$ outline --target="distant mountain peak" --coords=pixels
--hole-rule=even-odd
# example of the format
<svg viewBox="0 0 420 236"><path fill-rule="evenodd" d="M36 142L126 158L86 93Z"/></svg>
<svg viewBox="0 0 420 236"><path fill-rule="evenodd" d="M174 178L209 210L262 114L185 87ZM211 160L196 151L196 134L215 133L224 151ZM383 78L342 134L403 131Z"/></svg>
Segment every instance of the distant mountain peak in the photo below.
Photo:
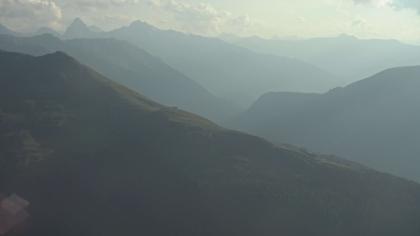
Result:
<svg viewBox="0 0 420 236"><path fill-rule="evenodd" d="M77 17L78 18L75 18L72 24L72 25L77 26L82 26L87 27L87 26L81 18Z"/></svg>
<svg viewBox="0 0 420 236"><path fill-rule="evenodd" d="M74 20L69 26L67 30L68 31L73 29L74 31L74 29L81 30L86 30L90 29L88 27L81 18L75 18Z"/></svg>
<svg viewBox="0 0 420 236"><path fill-rule="evenodd" d="M69 26L64 34L65 38L82 38L91 36L94 32L79 18L76 18Z"/></svg>
<svg viewBox="0 0 420 236"><path fill-rule="evenodd" d="M0 24L0 34L13 35L17 35L17 33L10 29L6 26L2 24Z"/></svg>
<svg viewBox="0 0 420 236"><path fill-rule="evenodd" d="M130 24L130 26L145 25L150 25L144 21L140 20L136 20L134 21Z"/></svg>
<svg viewBox="0 0 420 236"><path fill-rule="evenodd" d="M158 29L154 26L144 21L138 20L137 20L133 22L129 25L129 28L134 28L151 29L155 30Z"/></svg>
<svg viewBox="0 0 420 236"><path fill-rule="evenodd" d="M337 37L341 39L354 40L358 40L358 38L353 35L347 34L343 33L345 34L341 34Z"/></svg>

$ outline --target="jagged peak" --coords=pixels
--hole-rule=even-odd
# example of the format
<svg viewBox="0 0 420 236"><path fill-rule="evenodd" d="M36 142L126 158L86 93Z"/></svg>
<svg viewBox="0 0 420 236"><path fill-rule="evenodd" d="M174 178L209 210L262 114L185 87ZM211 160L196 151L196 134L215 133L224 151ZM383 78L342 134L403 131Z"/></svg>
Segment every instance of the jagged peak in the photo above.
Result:
<svg viewBox="0 0 420 236"><path fill-rule="evenodd" d="M77 26L83 26L87 27L87 26L81 18L78 17L74 19L71 25L72 27L72 25Z"/></svg>
<svg viewBox="0 0 420 236"><path fill-rule="evenodd" d="M66 34L70 33L72 31L78 31L82 30L85 31L89 30L88 26L79 18L75 18L73 22L69 25L66 31Z"/></svg>
<svg viewBox="0 0 420 236"><path fill-rule="evenodd" d="M83 22L82 19L78 18L76 18L68 27L64 34L64 37L67 38L78 38L89 37L93 34L95 33L92 29Z"/></svg>

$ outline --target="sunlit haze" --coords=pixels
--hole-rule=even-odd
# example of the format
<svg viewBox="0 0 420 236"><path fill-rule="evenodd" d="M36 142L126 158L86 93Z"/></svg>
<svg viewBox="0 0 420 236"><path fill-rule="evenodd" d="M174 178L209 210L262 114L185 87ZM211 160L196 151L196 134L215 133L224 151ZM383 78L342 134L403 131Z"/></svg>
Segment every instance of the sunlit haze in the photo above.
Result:
<svg viewBox="0 0 420 236"><path fill-rule="evenodd" d="M61 32L74 18L79 17L89 24L98 26L104 29L110 29L126 25L136 20L142 20L164 29L173 29L189 33L214 36L222 34L244 36L256 35L266 37L309 38L313 37L334 36L342 34L353 35L362 38L373 38L394 39L414 43L420 42L420 24L419 5L418 1L402 0L259 0L128 0L1 0L0 5L0 21L12 29L23 31L32 31L44 26L49 26Z"/></svg>

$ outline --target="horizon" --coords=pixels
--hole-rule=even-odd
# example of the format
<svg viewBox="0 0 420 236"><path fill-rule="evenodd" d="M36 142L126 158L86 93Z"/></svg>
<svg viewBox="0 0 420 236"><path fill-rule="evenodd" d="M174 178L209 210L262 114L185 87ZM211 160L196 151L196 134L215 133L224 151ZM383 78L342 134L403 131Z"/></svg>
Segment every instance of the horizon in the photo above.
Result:
<svg viewBox="0 0 420 236"><path fill-rule="evenodd" d="M417 26L420 22L419 5L403 0L343 0L339 1L323 0L301 0L293 2L267 0L257 3L250 1L222 0L202 0L198 2L187 0L103 0L99 1L87 0L68 1L64 0L27 0L21 1L9 0L0 3L0 23L14 31L27 33L34 32L43 27L47 27L59 32L64 32L67 26L76 18L81 18L86 24L98 27L107 31L128 25L132 22L139 20L161 29L177 31L201 36L220 37L224 35L231 35L239 37L250 37L255 36L267 39L296 39L327 38L348 35L363 39L389 39L414 44L420 44L420 30Z"/></svg>
<svg viewBox="0 0 420 236"><path fill-rule="evenodd" d="M55 29L47 26L42 26L36 29L28 31L24 31L15 29L4 24L3 25L0 21L0 25L13 32L19 34L23 36L34 36L38 35L49 34L55 37L57 36L52 34L53 32L58 33L61 38L64 35L69 27L77 21L79 20L87 27L91 30L95 30L99 32L111 32L115 30L130 26L135 23L138 22L142 23L163 31L172 31L183 34L188 35L204 37L210 38L225 39L233 38L244 39L251 39L253 38L265 40L297 41L302 41L316 39L323 39L346 38L352 38L356 40L374 40L395 41L400 43L409 45L420 46L420 42L407 42L402 40L391 38L382 38L368 37L364 38L356 35L345 33L339 33L335 35L316 36L310 37L286 36L277 36L267 37L255 34L253 35L243 36L232 34L227 33L223 33L219 35L202 35L197 33L191 32L184 32L176 29L159 27L159 26L141 19L137 19L125 24L120 25L114 28L108 30L104 29L99 26L91 24L87 24L85 20L81 17L75 17L66 27L60 30ZM52 32L48 32L38 33L42 30L51 30ZM225 40L223 41L229 42L229 40Z"/></svg>

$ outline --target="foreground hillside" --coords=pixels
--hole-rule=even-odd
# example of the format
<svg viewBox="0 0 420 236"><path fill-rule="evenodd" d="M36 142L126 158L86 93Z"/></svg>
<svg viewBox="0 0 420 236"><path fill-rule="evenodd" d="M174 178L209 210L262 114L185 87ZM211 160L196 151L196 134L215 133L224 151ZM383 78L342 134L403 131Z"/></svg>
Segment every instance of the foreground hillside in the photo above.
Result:
<svg viewBox="0 0 420 236"><path fill-rule="evenodd" d="M31 203L27 211L32 216L24 235L59 235L79 236L84 235L249 235L279 235L302 236L311 235L340 236L366 235L415 236L420 234L420 186L397 178L329 157L315 156L298 150L276 147L259 138L223 129L199 117L179 110L167 108L150 101L139 95L115 84L61 52L39 57L0 52L0 163L0 192L7 194L16 193Z"/></svg>
<svg viewBox="0 0 420 236"><path fill-rule="evenodd" d="M417 169L420 164L420 127L418 123L420 119L420 67L403 67L384 71L372 77L322 95L316 94L271 93L264 96L250 109L233 122L232 126L253 133L263 136L277 143L290 143L308 148L314 151L325 153L333 153L340 156L369 165L369 166L401 176L420 181L420 174Z"/></svg>

